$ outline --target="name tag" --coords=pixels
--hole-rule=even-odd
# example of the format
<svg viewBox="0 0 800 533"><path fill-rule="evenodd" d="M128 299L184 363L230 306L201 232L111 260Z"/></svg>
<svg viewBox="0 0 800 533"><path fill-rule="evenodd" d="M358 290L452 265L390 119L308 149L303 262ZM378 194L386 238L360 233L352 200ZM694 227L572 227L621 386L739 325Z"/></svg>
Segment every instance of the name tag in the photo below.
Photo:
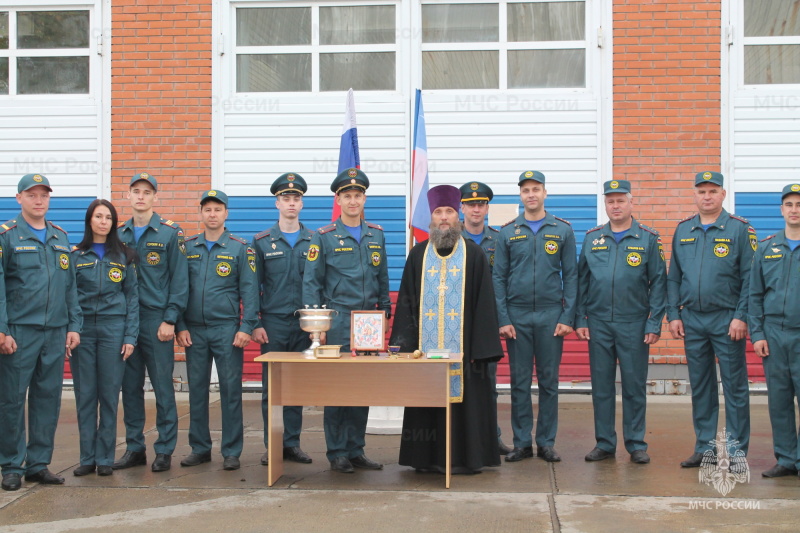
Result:
<svg viewBox="0 0 800 533"><path fill-rule="evenodd" d="M765 255L764 258L766 260L774 260L778 259L783 258L784 254L777 254L773 255Z"/></svg>
<svg viewBox="0 0 800 533"><path fill-rule="evenodd" d="M626 250L635 251L643 251L646 249L643 247L632 246L628 246L627 245Z"/></svg>
<svg viewBox="0 0 800 533"><path fill-rule="evenodd" d="M35 252L39 249L38 248L37 246L15 246L14 251L16 253Z"/></svg>
<svg viewBox="0 0 800 533"><path fill-rule="evenodd" d="M284 251L276 251L272 252L265 252L264 254L264 258L267 259L275 258L284 256Z"/></svg>
<svg viewBox="0 0 800 533"><path fill-rule="evenodd" d="M88 263L84 263L76 264L76 268L80 269L94 266L95 263L94 262L90 262Z"/></svg>
<svg viewBox="0 0 800 533"><path fill-rule="evenodd" d="M233 256L223 255L216 255L216 259L233 260L234 260L234 258Z"/></svg>
<svg viewBox="0 0 800 533"><path fill-rule="evenodd" d="M156 242L147 242L146 241L145 246L149 248L165 248L165 244L164 243Z"/></svg>
<svg viewBox="0 0 800 533"><path fill-rule="evenodd" d="M545 233L544 238L548 239L552 239L561 240L562 238L562 236L558 235L552 235L546 234Z"/></svg>
<svg viewBox="0 0 800 533"><path fill-rule="evenodd" d="M695 242L696 240L696 238L683 238L678 242L681 244L691 244Z"/></svg>
<svg viewBox="0 0 800 533"><path fill-rule="evenodd" d="M509 238L509 242L513 242L523 240L528 238L528 235L526 234L520 234Z"/></svg>
<svg viewBox="0 0 800 533"><path fill-rule="evenodd" d="M379 250L382 249L382 246L377 244L369 244L368 247L370 249L375 249Z"/></svg>
<svg viewBox="0 0 800 533"><path fill-rule="evenodd" d="M352 252L354 248L350 247L345 247L343 248L335 248L334 251L336 253Z"/></svg>
<svg viewBox="0 0 800 533"><path fill-rule="evenodd" d="M591 251L597 251L608 250L608 246L598 246L597 247L593 247L592 246Z"/></svg>
<svg viewBox="0 0 800 533"><path fill-rule="evenodd" d="M732 241L732 239L726 238L714 238L713 242L718 243L731 243Z"/></svg>
<svg viewBox="0 0 800 533"><path fill-rule="evenodd" d="M200 254L197 254L193 255L186 255L187 259L191 260L195 259L199 259L201 256Z"/></svg>
<svg viewBox="0 0 800 533"><path fill-rule="evenodd" d="M60 245L52 245L53 249L59 251L65 252L69 252L70 250L68 247Z"/></svg>

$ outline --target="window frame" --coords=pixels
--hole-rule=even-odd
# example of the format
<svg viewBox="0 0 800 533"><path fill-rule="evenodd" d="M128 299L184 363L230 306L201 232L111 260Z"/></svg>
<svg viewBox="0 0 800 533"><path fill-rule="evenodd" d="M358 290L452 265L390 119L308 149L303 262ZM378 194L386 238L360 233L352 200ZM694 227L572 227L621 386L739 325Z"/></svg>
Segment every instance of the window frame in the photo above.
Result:
<svg viewBox="0 0 800 533"><path fill-rule="evenodd" d="M1 6L0 12L8 13L9 48L0 50L0 57L8 59L8 94L0 94L0 102L19 99L56 101L69 100L90 100L99 98L101 90L101 70L100 53L98 47L103 37L98 22L96 4L68 2L67 1L35 2L20 1L12 6ZM89 15L88 48L17 48L17 12L42 12L65 11L88 11ZM18 94L17 61L18 57L89 57L89 70L88 93L62 93Z"/></svg>
<svg viewBox="0 0 800 533"><path fill-rule="evenodd" d="M745 83L745 66L744 62L745 52L745 47L750 46L783 45L800 45L800 35L792 36L754 36L748 37L744 35L745 17L745 0L731 0L736 6L737 16L739 23L728 29L729 33L729 43L734 48L733 53L734 63L738 65L738 72L736 72L736 86L741 90L759 91L764 90L800 90L800 82L794 83L752 84Z"/></svg>
<svg viewBox="0 0 800 533"><path fill-rule="evenodd" d="M229 2L229 10L228 33L232 58L228 62L228 93L233 96L242 97L266 98L284 96L291 96L341 94L347 90L325 91L320 90L320 58L321 54L380 52L393 52L395 56L395 72L394 89L373 91L359 90L370 93L402 93L402 64L404 49L398 37L402 19L402 0L361 0L326 2L310 0L305 2L276 0L265 0L257 1L242 0ZM376 6L387 5L395 6L395 43L344 45L320 45L320 7ZM237 46L237 8L271 8L273 7L306 7L311 9L311 26L312 30L311 43L306 45L256 46ZM249 54L255 55L264 54L311 54L311 91L271 91L265 92L237 91L237 56Z"/></svg>
<svg viewBox="0 0 800 533"><path fill-rule="evenodd" d="M421 31L419 40L420 86L422 82L422 53L444 51L475 51L479 50L498 51L498 70L499 87L486 89L434 89L422 87L424 92L431 91L444 94L467 91L479 93L495 92L514 93L547 93L555 91L562 92L590 92L592 88L591 78L592 70L590 62L593 40L592 33L594 12L590 0L422 0L418 2L420 15L419 23L421 29L421 5L474 4L497 4L499 12L498 27L498 42L422 43ZM584 41L508 41L508 4L525 3L564 3L567 2L579 2L584 4ZM585 50L584 87L509 87L508 68L508 51L559 50L562 49L580 49Z"/></svg>

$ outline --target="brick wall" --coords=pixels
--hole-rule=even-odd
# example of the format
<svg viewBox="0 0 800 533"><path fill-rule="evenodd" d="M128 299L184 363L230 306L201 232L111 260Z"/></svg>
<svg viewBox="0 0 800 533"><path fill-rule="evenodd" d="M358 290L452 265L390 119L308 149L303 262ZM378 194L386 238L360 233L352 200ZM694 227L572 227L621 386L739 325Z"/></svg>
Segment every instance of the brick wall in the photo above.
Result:
<svg viewBox="0 0 800 533"><path fill-rule="evenodd" d="M614 124L613 155L614 177L631 181L634 189L635 217L660 231L669 258L671 239L677 221L695 212L692 196L694 174L701 169L719 170L721 154L720 98L721 28L720 2L701 0L679 2L660 0L615 0L613 18L613 56ZM671 339L665 323L662 340L651 349L651 361L656 362L682 362L683 342Z"/></svg>
<svg viewBox="0 0 800 533"><path fill-rule="evenodd" d="M126 197L130 178L139 171L150 171L159 181L159 200L155 207L157 213L177 221L189 235L199 231L198 201L201 192L211 187L211 61L212 45L211 22L211 0L187 3L179 0L112 0L112 118L112 197L121 210L120 220L126 219L132 214Z"/></svg>

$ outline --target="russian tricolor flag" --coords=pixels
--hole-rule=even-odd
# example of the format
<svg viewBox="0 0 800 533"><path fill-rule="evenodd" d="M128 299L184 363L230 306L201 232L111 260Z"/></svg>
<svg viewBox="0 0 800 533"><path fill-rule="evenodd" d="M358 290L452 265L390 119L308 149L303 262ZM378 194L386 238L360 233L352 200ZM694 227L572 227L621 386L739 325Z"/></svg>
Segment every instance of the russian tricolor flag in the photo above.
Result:
<svg viewBox="0 0 800 533"><path fill-rule="evenodd" d="M416 89L414 140L414 147L412 157L412 170L411 223L415 240L420 242L428 238L428 231L431 219L427 194L429 187L427 144L425 121L420 89Z"/></svg>
<svg viewBox="0 0 800 533"><path fill-rule="evenodd" d="M357 131L353 89L351 87L347 94L345 117L341 137L339 158L337 174L348 168L360 168L360 160ZM332 221L338 219L341 213L341 209L334 199L332 215Z"/></svg>

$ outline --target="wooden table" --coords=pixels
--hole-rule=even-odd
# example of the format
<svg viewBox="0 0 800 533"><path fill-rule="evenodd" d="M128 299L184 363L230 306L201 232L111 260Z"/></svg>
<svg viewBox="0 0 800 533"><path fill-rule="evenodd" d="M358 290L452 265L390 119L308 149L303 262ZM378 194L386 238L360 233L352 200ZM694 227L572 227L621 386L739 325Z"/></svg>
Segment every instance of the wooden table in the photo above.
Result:
<svg viewBox="0 0 800 533"><path fill-rule="evenodd" d="M449 364L462 361L462 354L451 354L450 359L413 359L402 353L395 359L388 357L343 355L338 359L314 359L297 352L269 352L257 357L253 360L268 365L268 483L270 487L283 475L283 406L353 406L392 405L412 407L444 407L446 411L446 457L445 487L450 489L451 469L451 414Z"/></svg>

